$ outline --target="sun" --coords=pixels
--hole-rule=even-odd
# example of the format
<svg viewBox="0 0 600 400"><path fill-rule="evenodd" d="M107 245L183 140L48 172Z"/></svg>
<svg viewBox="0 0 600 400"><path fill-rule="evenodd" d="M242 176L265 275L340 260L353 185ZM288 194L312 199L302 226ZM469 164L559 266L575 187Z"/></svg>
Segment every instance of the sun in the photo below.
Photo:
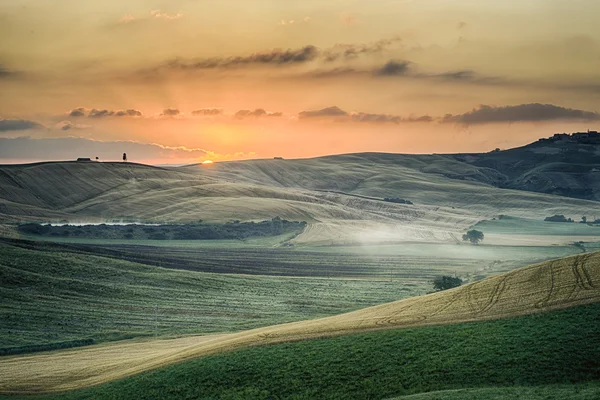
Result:
<svg viewBox="0 0 600 400"><path fill-rule="evenodd" d="M211 160L206 160L201 163L204 165L214 164L213 163L213 161Z"/></svg>

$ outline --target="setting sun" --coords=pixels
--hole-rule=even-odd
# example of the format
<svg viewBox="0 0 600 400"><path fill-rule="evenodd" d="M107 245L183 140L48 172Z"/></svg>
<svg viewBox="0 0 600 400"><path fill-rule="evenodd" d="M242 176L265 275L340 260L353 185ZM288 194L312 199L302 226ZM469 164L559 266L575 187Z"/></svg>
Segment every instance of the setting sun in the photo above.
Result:
<svg viewBox="0 0 600 400"><path fill-rule="evenodd" d="M211 160L206 160L201 163L204 165L208 165L213 164L213 161Z"/></svg>

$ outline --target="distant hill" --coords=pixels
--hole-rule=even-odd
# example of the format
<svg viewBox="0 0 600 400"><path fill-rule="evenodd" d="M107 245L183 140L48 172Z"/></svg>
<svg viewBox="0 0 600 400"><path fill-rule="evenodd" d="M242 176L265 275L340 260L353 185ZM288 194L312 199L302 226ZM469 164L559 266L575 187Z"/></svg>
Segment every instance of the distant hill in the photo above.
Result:
<svg viewBox="0 0 600 400"><path fill-rule="evenodd" d="M450 156L456 160L489 171L494 171L492 175L496 180L494 184L499 187L530 191L583 199L600 200L600 143L596 144L574 140L563 139L559 140L544 139L519 148L480 154L461 154ZM478 180L486 183L490 183L490 178L474 176Z"/></svg>
<svg viewBox="0 0 600 400"><path fill-rule="evenodd" d="M560 142L537 142L521 148L482 154L420 155L377 153L346 154L306 159L287 160L273 159L240 161L166 168L131 163L53 162L22 165L0 165L0 222L48 221L99 222L114 220L165 222L205 220L215 222L268 220L276 216L292 221L306 221L310 225L294 242L323 244L369 242L425 241L434 242L459 242L461 231L484 219L491 219L501 214L542 220L546 217L558 214L578 219L583 215L600 215L597 191L600 187L600 164L596 165L595 144ZM385 198L406 200L406 204L384 201Z"/></svg>

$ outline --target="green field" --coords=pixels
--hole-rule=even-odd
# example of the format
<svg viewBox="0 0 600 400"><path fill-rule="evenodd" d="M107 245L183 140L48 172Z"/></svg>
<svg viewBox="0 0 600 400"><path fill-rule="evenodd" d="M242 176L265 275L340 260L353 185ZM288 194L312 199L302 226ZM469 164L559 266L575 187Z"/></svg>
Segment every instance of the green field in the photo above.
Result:
<svg viewBox="0 0 600 400"><path fill-rule="evenodd" d="M571 223L549 222L538 220L505 216L501 218L493 220L485 220L473 226L473 228L487 233L499 234L522 235L546 235L569 236L600 236L600 226L584 224L576 222Z"/></svg>
<svg viewBox="0 0 600 400"><path fill-rule="evenodd" d="M257 327L336 314L420 294L429 289L429 283L423 278L389 280L370 275L361 279L338 278L258 276L204 273L162 268L79 252L47 243L32 243L14 242L19 245L0 243L0 326L0 348L4 349L25 346L59 344L66 341L89 339L101 341L154 335L156 322L158 336L165 336L237 331ZM244 263L243 258L238 258L237 263Z"/></svg>
<svg viewBox="0 0 600 400"><path fill-rule="evenodd" d="M230 399L343 399L347 398L378 399L444 390L482 389L471 393L471 399L482 393L523 395L515 398L552 398L553 385L561 385L558 390L565 398L584 399L600 396L600 388L597 383L585 385L600 378L600 303L553 312L497 321L376 332L246 349L192 360L100 386L64 394L42 397L67 399L124 398L163 399L167 398ZM445 397L434 394L416 398L432 399ZM459 391L453 398L462 398Z"/></svg>

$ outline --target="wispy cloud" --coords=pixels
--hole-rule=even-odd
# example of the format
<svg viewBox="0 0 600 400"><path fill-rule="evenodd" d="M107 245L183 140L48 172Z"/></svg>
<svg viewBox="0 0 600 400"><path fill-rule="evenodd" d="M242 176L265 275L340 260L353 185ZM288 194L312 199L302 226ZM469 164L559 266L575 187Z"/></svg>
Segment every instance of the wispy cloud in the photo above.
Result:
<svg viewBox="0 0 600 400"><path fill-rule="evenodd" d="M13 131L19 131L44 128L44 126L34 121L29 120L15 119L0 119L0 133L8 132Z"/></svg>
<svg viewBox="0 0 600 400"><path fill-rule="evenodd" d="M179 12L174 14L170 14L159 10L151 10L148 14L140 16L135 16L131 14L127 14L120 18L118 22L121 24L129 24L135 22L153 20L160 20L171 21L183 18L183 14Z"/></svg>
<svg viewBox="0 0 600 400"><path fill-rule="evenodd" d="M235 117L239 119L249 117L253 117L257 118L262 117L280 117L284 114L280 112L269 112L261 108L253 110L239 110L239 111L235 113Z"/></svg>
<svg viewBox="0 0 600 400"><path fill-rule="evenodd" d="M416 116L402 117L398 115L394 115L379 113L355 112L347 112L336 106L333 106L317 110L303 111L298 114L298 118L301 120L313 119L324 120L332 120L338 122L376 123L392 123L394 124L420 122L433 122L435 119L429 116Z"/></svg>

